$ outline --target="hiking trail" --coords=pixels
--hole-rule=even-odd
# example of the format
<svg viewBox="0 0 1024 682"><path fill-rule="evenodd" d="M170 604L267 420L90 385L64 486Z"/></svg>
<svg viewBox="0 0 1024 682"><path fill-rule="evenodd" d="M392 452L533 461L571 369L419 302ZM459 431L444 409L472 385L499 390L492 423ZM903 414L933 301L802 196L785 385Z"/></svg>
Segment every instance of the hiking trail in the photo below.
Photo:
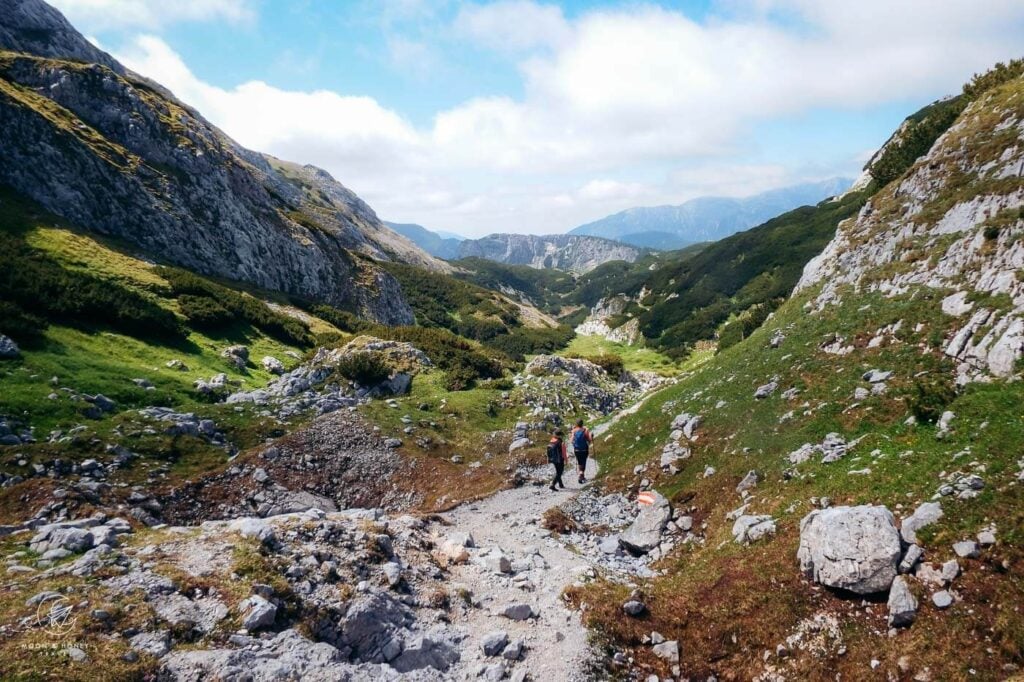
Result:
<svg viewBox="0 0 1024 682"><path fill-rule="evenodd" d="M482 643L486 636L496 631L506 631L510 642L523 641L526 647L522 659L513 669L511 679L521 679L524 672L533 680L585 680L590 653L587 641L587 632L578 613L567 608L561 596L563 590L593 568L587 558L573 552L539 525L544 512L565 502L590 483L579 485L575 475L575 463L571 461L565 476L566 489L553 492L545 485L527 485L502 491L480 501L463 505L443 516L451 525L449 532L471 533L477 550L469 563L453 567L449 583L453 591L462 588L468 589L481 604L456 623L470 633L464 644L462 666L479 662L491 666L503 659L484 657ZM495 571L486 563L486 558L496 548L512 562L514 573L506 574ZM503 615L506 607L528 603L538 617L517 621ZM587 465L587 479L591 481L599 469L592 458Z"/></svg>

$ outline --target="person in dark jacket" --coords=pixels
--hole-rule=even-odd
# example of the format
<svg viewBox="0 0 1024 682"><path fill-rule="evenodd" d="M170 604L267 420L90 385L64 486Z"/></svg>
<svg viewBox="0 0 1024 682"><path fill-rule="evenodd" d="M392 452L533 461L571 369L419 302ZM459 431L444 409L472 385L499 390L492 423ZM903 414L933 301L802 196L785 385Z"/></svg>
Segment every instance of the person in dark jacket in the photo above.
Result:
<svg viewBox="0 0 1024 682"><path fill-rule="evenodd" d="M554 465L555 471L554 477L550 487L552 491L556 490L556 484L564 490L565 486L562 477L566 463L568 459L567 450L563 437L563 432L559 429L554 431L551 439L548 444L547 451L548 461Z"/></svg>
<svg viewBox="0 0 1024 682"><path fill-rule="evenodd" d="M578 473L578 481L581 485L586 481L585 474L587 461L593 444L593 436L589 429L584 426L584 421L580 418L571 432L570 440L572 444L577 463Z"/></svg>

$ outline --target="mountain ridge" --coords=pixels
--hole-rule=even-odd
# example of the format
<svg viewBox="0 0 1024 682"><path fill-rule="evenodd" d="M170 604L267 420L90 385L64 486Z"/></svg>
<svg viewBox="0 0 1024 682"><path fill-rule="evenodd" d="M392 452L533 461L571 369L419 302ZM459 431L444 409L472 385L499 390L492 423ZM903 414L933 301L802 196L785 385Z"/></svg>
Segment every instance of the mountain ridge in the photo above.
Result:
<svg viewBox="0 0 1024 682"><path fill-rule="evenodd" d="M459 258L482 258L512 265L528 265L535 268L549 268L581 273L585 273L605 263L618 260L633 262L643 254L643 249L609 239L587 235L560 234L556 235L539 235L496 233L477 239L468 239L461 242L459 248Z"/></svg>
<svg viewBox="0 0 1024 682"><path fill-rule="evenodd" d="M751 227L799 206L816 204L823 199L842 193L852 184L853 180L837 177L826 180L781 188L742 198L718 197L712 196L695 198L681 204L630 208L570 230L568 234L583 234L615 239L638 246L668 249L680 248L696 242L714 241Z"/></svg>
<svg viewBox="0 0 1024 682"><path fill-rule="evenodd" d="M460 236L444 236L454 234L437 232L415 223L398 223L387 221L383 221L390 229L407 238L433 256L447 260L459 258L459 244L465 239Z"/></svg>
<svg viewBox="0 0 1024 682"><path fill-rule="evenodd" d="M241 146L163 88L131 72L87 42L58 12L39 0L17 0L0 21L0 115L5 127L0 152L7 161L0 169L1 182L83 228L127 240L157 258L201 272L331 304L385 323L410 323L413 317L396 280L372 261L398 259L441 271L450 269L380 223L372 209L323 171L285 162L275 165L266 157Z"/></svg>

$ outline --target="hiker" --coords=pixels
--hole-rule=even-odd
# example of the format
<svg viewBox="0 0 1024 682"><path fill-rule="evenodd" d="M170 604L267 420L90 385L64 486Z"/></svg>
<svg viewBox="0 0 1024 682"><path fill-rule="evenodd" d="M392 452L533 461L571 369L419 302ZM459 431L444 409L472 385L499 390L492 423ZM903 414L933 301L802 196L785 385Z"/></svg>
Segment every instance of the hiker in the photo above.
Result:
<svg viewBox="0 0 1024 682"><path fill-rule="evenodd" d="M564 490L565 486L562 477L565 465L568 459L566 445L563 439L563 433L560 429L556 429L548 445L547 450L548 461L554 465L555 469L555 475L550 487L551 491L556 491L556 484Z"/></svg>
<svg viewBox="0 0 1024 682"><path fill-rule="evenodd" d="M578 468L578 481L580 485L586 482L585 474L587 461L590 449L593 443L593 437L590 431L584 425L584 420L578 419L571 435L571 440Z"/></svg>

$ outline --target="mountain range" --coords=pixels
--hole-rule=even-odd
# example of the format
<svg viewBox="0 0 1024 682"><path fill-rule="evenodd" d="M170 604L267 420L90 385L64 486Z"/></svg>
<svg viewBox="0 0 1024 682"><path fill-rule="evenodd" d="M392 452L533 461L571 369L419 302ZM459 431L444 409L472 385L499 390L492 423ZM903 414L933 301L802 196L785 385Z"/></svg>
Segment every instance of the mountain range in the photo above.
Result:
<svg viewBox="0 0 1024 682"><path fill-rule="evenodd" d="M623 242L636 246L665 250L677 249L698 242L714 241L762 223L769 219L800 206L816 204L823 199L840 194L850 187L853 180L838 177L830 179L772 190L744 198L710 197L696 198L679 205L631 208L570 230L570 234L598 236Z"/></svg>
<svg viewBox="0 0 1024 682"><path fill-rule="evenodd" d="M459 244L459 257L464 258L482 258L509 265L526 265L536 268L556 269L584 274L605 263L616 261L634 262L644 250L620 242L586 235L553 235L493 234L479 239L466 239Z"/></svg>
<svg viewBox="0 0 1024 682"><path fill-rule="evenodd" d="M384 224L397 233L407 238L432 256L447 260L459 258L459 245L464 238L451 232L432 231L418 224L408 223L395 223L384 220Z"/></svg>

